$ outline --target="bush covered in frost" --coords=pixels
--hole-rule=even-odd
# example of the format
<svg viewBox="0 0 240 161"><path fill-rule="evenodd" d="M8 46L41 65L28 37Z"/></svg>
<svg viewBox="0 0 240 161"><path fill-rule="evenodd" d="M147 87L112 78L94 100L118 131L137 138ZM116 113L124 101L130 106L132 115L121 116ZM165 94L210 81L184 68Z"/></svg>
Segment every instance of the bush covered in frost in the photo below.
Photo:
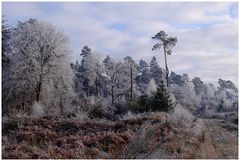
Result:
<svg viewBox="0 0 240 161"><path fill-rule="evenodd" d="M37 117L41 117L45 115L45 113L43 105L42 106L41 102L34 102L33 106L32 107L32 116Z"/></svg>

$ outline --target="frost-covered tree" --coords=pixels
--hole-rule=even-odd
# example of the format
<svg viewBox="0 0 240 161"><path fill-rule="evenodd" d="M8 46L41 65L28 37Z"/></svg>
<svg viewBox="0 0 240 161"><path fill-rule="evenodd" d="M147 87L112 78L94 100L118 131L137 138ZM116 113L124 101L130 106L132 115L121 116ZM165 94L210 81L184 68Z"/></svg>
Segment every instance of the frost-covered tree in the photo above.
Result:
<svg viewBox="0 0 240 161"><path fill-rule="evenodd" d="M126 81L126 77L124 74L125 67L122 62L117 62L113 60L113 59L108 56L103 61L105 68L105 73L107 77L108 83L109 81L110 88L108 88L109 93L111 94L111 100L113 105L114 103L114 101L121 96L125 95L127 90L126 85L124 82Z"/></svg>
<svg viewBox="0 0 240 161"><path fill-rule="evenodd" d="M206 83L208 84L205 84L206 89L206 93L207 95L210 99L214 99L215 97L216 90L215 86L211 83Z"/></svg>
<svg viewBox="0 0 240 161"><path fill-rule="evenodd" d="M139 70L141 74L145 69L149 67L148 63L145 61L141 59L139 62Z"/></svg>
<svg viewBox="0 0 240 161"><path fill-rule="evenodd" d="M148 63L142 60L140 60L139 65L139 72L140 74L136 77L136 81L140 91L144 94L146 94L146 90L149 83L151 79L151 74Z"/></svg>
<svg viewBox="0 0 240 161"><path fill-rule="evenodd" d="M135 81L136 75L137 77L139 67L137 63L129 56L126 57L122 60L124 60L125 72L126 70L125 74L129 77L130 83L130 98L131 102L133 100L133 96Z"/></svg>
<svg viewBox="0 0 240 161"><path fill-rule="evenodd" d="M182 86L185 82L182 76L177 74L173 72L171 72L170 77L170 84L177 84L178 86Z"/></svg>
<svg viewBox="0 0 240 161"><path fill-rule="evenodd" d="M9 91L9 90L11 86L10 81L11 77L10 64L11 66L10 57L11 52L9 42L11 34L11 29L7 23L6 25L6 21L2 18L2 101L3 105L9 104L7 103L11 102L11 91ZM3 106L3 113L7 113L8 111L8 107L4 106Z"/></svg>
<svg viewBox="0 0 240 161"><path fill-rule="evenodd" d="M146 92L146 94L150 96L155 92L156 92L157 86L154 80L155 79L151 79L148 85Z"/></svg>
<svg viewBox="0 0 240 161"><path fill-rule="evenodd" d="M170 78L171 87L170 89L172 94L175 96L177 103L180 103L193 112L197 114L205 115L210 114L211 114L215 111L216 112L229 112L236 111L238 102L237 97L238 99L237 89L234 84L230 81L226 81L221 79L219 79L219 85L216 90L214 85L210 83L204 83L200 78L196 77L190 81L188 81L188 78L185 74L185 79L184 77L172 72Z"/></svg>
<svg viewBox="0 0 240 161"><path fill-rule="evenodd" d="M226 111L231 110L236 110L236 106L238 103L238 90L234 84L230 81L229 80L227 81L220 79L219 78L218 83L219 85L216 91L216 99L219 100L217 101L222 103L220 105L224 107L222 108Z"/></svg>
<svg viewBox="0 0 240 161"><path fill-rule="evenodd" d="M93 65L88 63L90 63L92 59L91 54L92 56L91 52L91 48L87 47L89 46L84 46L80 55L83 56L81 63L81 67L80 70L82 82L84 91L86 92L86 94L87 98L90 94L90 80L92 85L93 83L92 79L93 80L94 79L95 75L95 73L91 67L89 66ZM94 77L92 78L91 79L92 74Z"/></svg>
<svg viewBox="0 0 240 161"><path fill-rule="evenodd" d="M229 80L225 81L225 80L220 79L218 80L219 88L218 86L219 90L225 90L234 94L235 95L239 94L238 93L238 90L236 86Z"/></svg>
<svg viewBox="0 0 240 161"><path fill-rule="evenodd" d="M81 66L77 60L74 65L74 63L71 63L71 67L73 71L74 77L74 89L77 95L82 95L80 94L81 92L79 91L82 91L82 85L80 80L81 78L81 71L80 73Z"/></svg>
<svg viewBox="0 0 240 161"><path fill-rule="evenodd" d="M86 96L97 95L99 94L100 79L101 65L100 60L100 56L92 51L88 46L84 46L80 55L83 56L81 63L80 73L81 77L80 78L83 84L83 88L86 93Z"/></svg>
<svg viewBox="0 0 240 161"><path fill-rule="evenodd" d="M11 31L11 29L7 23L6 25L6 20L2 19L2 67L5 68L5 65L6 67L9 63L9 59L10 49L9 42Z"/></svg>
<svg viewBox="0 0 240 161"><path fill-rule="evenodd" d="M197 77L196 77L192 79L192 81L194 85L194 89L196 93L196 95L200 95L206 93L206 88L203 81L199 78Z"/></svg>
<svg viewBox="0 0 240 161"><path fill-rule="evenodd" d="M68 98L72 93L72 71L70 67L69 55L70 51L68 47L68 38L63 32L56 30L55 27L48 23L38 21L38 20L31 19L25 22L19 22L16 28L14 28L12 33L11 42L12 55L11 60L13 63L12 69L13 73L12 80L14 82L12 88L16 89L15 90L15 95L22 95L23 99L23 102L28 101L31 105L33 101L42 102L45 106L54 108L67 106Z"/></svg>
<svg viewBox="0 0 240 161"><path fill-rule="evenodd" d="M156 83L157 84L159 85L163 79L162 80L163 76L162 78L163 74L163 72L159 66L155 56L153 57L152 58L150 62L150 67L151 77L154 78L154 79Z"/></svg>
<svg viewBox="0 0 240 161"><path fill-rule="evenodd" d="M188 82L184 83L184 84L180 86L176 84L171 84L171 88L170 89L171 93L175 96L177 103L180 103L186 107L191 108L195 105L199 103L198 101L196 103L196 100L198 100L196 95L194 90L194 86L192 82Z"/></svg>
<svg viewBox="0 0 240 161"><path fill-rule="evenodd" d="M184 73L183 76L182 76L184 81L187 82L189 81L189 77L188 74Z"/></svg>
<svg viewBox="0 0 240 161"><path fill-rule="evenodd" d="M167 54L170 55L171 55L172 51L172 48L176 45L177 41L177 38L175 37L168 37L168 35L163 31L161 31L156 34L156 35L151 38L160 42L156 44L155 44L152 49L152 50L156 50L162 48L163 48L165 59L166 76L167 86L167 88L169 84L168 77L169 72L167 64Z"/></svg>

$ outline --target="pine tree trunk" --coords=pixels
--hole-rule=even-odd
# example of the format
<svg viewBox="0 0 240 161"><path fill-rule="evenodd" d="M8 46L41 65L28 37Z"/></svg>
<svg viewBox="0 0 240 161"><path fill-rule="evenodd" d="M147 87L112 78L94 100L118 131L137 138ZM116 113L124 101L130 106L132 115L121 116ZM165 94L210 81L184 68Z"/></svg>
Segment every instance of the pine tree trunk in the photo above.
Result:
<svg viewBox="0 0 240 161"><path fill-rule="evenodd" d="M168 88L169 84L168 77L169 73L167 65L167 58L166 51L166 47L164 45L164 49L165 61L166 75L167 86Z"/></svg>
<svg viewBox="0 0 240 161"><path fill-rule="evenodd" d="M132 66L131 69L131 102L133 99L133 75Z"/></svg>
<svg viewBox="0 0 240 161"><path fill-rule="evenodd" d="M111 92L112 100L112 106L114 102L114 89L113 91L114 86L112 84L112 94Z"/></svg>

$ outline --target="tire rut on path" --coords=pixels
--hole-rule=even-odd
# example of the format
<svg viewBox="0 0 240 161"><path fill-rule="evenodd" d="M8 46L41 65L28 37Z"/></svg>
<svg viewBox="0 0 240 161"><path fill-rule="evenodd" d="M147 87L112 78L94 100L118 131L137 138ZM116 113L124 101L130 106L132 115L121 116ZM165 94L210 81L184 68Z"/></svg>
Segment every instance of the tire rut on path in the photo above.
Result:
<svg viewBox="0 0 240 161"><path fill-rule="evenodd" d="M203 142L201 144L201 152L200 157L204 159L237 159L238 157L238 142L237 138L233 137L227 130L219 126L215 121L210 119L206 119L205 121L204 119L205 127Z"/></svg>

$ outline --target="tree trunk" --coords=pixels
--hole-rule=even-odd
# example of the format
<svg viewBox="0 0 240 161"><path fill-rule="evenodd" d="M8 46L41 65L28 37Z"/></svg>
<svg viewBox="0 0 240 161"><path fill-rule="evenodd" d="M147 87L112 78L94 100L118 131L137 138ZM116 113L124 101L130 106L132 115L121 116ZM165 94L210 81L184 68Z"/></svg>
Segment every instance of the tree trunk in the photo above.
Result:
<svg viewBox="0 0 240 161"><path fill-rule="evenodd" d="M95 95L98 96L98 80L96 78L95 83L95 91L96 91Z"/></svg>
<svg viewBox="0 0 240 161"><path fill-rule="evenodd" d="M131 93L131 102L133 99L133 75L132 66L131 68L131 91L130 89Z"/></svg>
<svg viewBox="0 0 240 161"><path fill-rule="evenodd" d="M114 87L112 84L112 90L111 94L112 100L112 106L114 102L114 89L113 91Z"/></svg>
<svg viewBox="0 0 240 161"><path fill-rule="evenodd" d="M40 97L41 91L42 82L41 79L37 85L36 96L36 101L39 102L40 101Z"/></svg>
<svg viewBox="0 0 240 161"><path fill-rule="evenodd" d="M97 69L97 76L95 82L95 84L96 88L95 86L96 90L96 96L99 96L100 92L99 94L100 86L100 79L99 72Z"/></svg>
<svg viewBox="0 0 240 161"><path fill-rule="evenodd" d="M101 81L99 76L98 83L98 94L101 98L102 94L101 87Z"/></svg>
<svg viewBox="0 0 240 161"><path fill-rule="evenodd" d="M165 61L166 75L167 86L168 88L169 84L168 77L169 73L167 65L167 58L166 51L166 47L164 45L164 49Z"/></svg>
<svg viewBox="0 0 240 161"><path fill-rule="evenodd" d="M22 109L25 113L25 90L24 88L23 95L23 100L22 105ZM24 87L25 89L25 86Z"/></svg>
<svg viewBox="0 0 240 161"><path fill-rule="evenodd" d="M60 108L60 112L61 114L59 115L63 116L63 111L64 113L63 108L62 97L60 97L60 103L59 104Z"/></svg>

